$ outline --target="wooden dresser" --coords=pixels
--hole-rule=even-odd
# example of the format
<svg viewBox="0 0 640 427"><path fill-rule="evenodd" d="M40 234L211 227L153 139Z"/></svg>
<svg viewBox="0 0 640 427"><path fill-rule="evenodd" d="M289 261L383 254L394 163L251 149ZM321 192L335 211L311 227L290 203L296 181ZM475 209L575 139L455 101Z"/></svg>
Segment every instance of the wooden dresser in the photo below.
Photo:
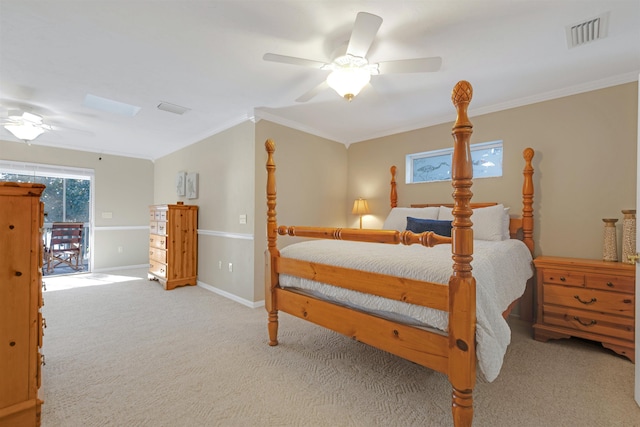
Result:
<svg viewBox="0 0 640 427"><path fill-rule="evenodd" d="M628 264L595 260L543 256L535 259L537 282L537 317L534 326L534 339L541 341L574 336L600 342L605 347L634 361L635 315L635 264Z"/></svg>
<svg viewBox="0 0 640 427"><path fill-rule="evenodd" d="M179 286L197 285L197 223L198 207L194 205L184 205L181 201L176 204L150 206L150 210L149 279L158 280L167 291Z"/></svg>
<svg viewBox="0 0 640 427"><path fill-rule="evenodd" d="M43 184L35 184L0 182L0 325L0 427L8 427L39 426L42 402L37 395L41 380L41 366L43 359L39 351L42 345L44 321L39 308L43 305L42 288L43 242L41 237L44 215L40 196L45 188Z"/></svg>

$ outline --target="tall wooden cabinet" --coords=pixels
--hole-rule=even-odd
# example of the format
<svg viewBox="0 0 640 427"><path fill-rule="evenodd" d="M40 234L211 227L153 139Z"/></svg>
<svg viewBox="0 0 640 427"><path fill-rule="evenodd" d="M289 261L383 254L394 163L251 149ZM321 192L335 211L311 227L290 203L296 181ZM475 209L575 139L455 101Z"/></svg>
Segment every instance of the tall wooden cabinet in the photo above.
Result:
<svg viewBox="0 0 640 427"><path fill-rule="evenodd" d="M43 320L40 309L43 304L42 291L42 277L43 243L41 237L41 231L43 224L43 206L39 198L46 186L40 184L33 184L6 182L0 182L0 400L0 427L40 426L41 401L38 396L38 390L40 386L42 357L38 349L42 346L42 334Z"/></svg>
<svg viewBox="0 0 640 427"><path fill-rule="evenodd" d="M158 280L167 291L179 286L197 285L197 223L198 207L194 205L184 205L182 201L175 204L150 206L149 279Z"/></svg>

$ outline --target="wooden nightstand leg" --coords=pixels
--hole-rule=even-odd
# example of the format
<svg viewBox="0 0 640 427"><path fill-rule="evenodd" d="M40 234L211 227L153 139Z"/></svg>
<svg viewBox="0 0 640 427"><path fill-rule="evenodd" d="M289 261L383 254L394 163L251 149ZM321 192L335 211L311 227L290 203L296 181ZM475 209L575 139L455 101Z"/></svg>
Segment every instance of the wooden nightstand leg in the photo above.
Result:
<svg viewBox="0 0 640 427"><path fill-rule="evenodd" d="M571 337L571 335L560 333L558 332L541 329L534 324L534 339L538 341L545 342L551 339L567 339Z"/></svg>
<svg viewBox="0 0 640 427"><path fill-rule="evenodd" d="M611 350L618 354L623 356L627 358L632 362L635 363L635 353L634 349L631 348L603 342L602 346Z"/></svg>

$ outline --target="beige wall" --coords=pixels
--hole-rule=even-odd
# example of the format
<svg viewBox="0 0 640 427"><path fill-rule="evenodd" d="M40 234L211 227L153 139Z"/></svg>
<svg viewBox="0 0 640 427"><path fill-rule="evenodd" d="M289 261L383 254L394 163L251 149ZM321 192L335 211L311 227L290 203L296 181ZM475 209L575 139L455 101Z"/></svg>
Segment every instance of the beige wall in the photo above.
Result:
<svg viewBox="0 0 640 427"><path fill-rule="evenodd" d="M154 173L155 181L154 203L174 203L179 200L199 206L199 233L198 279L201 283L238 298L245 303L258 302L264 300L264 252L266 248L266 154L263 143L269 138L276 140L279 184L278 210L283 213L278 219L280 223L345 226L346 171L347 165L346 147L341 144L265 121L254 124L248 121L239 125L157 160ZM178 171L199 172L199 198L191 201L176 195L174 181ZM240 214L247 215L247 224L239 224ZM233 272L228 271L228 262L233 263ZM280 245L287 245L288 239L282 238Z"/></svg>
<svg viewBox="0 0 640 427"><path fill-rule="evenodd" d="M474 180L474 201L501 201L514 210L521 208L522 169L524 165L521 155L526 146L534 148L535 224L536 255L549 255L594 258L602 258L603 218L622 218L621 209L634 209L636 189L636 154L638 103L636 82L480 116L474 116L471 103L471 120L475 128L471 143L504 140L503 177ZM451 182L441 183L405 184L405 154L453 146L450 123L350 145L348 152L348 200L361 196L369 199L372 215L365 217L363 225L373 228L380 227L389 210L389 167L393 164L398 166L397 180L400 206L419 201L437 203L451 199Z"/></svg>
<svg viewBox="0 0 640 427"><path fill-rule="evenodd" d="M346 226L347 196L347 150L343 144L312 135L263 120L256 124L256 164L256 184L255 203L256 207L255 256L255 294L258 299L264 299L264 253L267 247L266 238L266 159L265 142L268 138L274 141L276 148L274 155L276 167L277 197L276 213L278 225L300 225L342 227ZM296 240L285 236L277 238L280 249Z"/></svg>
<svg viewBox="0 0 640 427"><path fill-rule="evenodd" d="M154 180L155 184L154 204L174 203L178 201L199 206L198 221L198 280L202 283L234 295L246 301L255 301L253 285L254 270L253 243L255 178L254 163L254 124L248 121L155 161ZM176 195L175 178L179 171L199 173L199 198L190 200ZM240 224L240 215L247 215L247 224ZM230 262L233 267L230 273L228 266Z"/></svg>
<svg viewBox="0 0 640 427"><path fill-rule="evenodd" d="M92 250L94 258L94 269L97 270L148 264L148 221L147 206L153 202L153 162L146 160L41 146L36 143L29 145L20 142L0 141L0 159L32 163L93 169L95 173L94 194L95 212L93 234ZM112 212L112 219L102 218L101 212ZM118 247L122 247L123 251L118 253Z"/></svg>

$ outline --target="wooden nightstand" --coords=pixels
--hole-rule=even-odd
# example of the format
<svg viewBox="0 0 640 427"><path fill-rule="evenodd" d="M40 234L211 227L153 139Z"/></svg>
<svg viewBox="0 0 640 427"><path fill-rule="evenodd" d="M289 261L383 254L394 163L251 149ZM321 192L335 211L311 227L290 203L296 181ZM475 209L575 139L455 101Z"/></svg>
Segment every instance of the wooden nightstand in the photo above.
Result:
<svg viewBox="0 0 640 427"><path fill-rule="evenodd" d="M634 362L635 280L635 264L628 264L595 260L543 256L535 259L537 287L537 315L534 327L534 339L545 342L550 339L567 338L573 336L601 342L603 346L625 356Z"/></svg>

